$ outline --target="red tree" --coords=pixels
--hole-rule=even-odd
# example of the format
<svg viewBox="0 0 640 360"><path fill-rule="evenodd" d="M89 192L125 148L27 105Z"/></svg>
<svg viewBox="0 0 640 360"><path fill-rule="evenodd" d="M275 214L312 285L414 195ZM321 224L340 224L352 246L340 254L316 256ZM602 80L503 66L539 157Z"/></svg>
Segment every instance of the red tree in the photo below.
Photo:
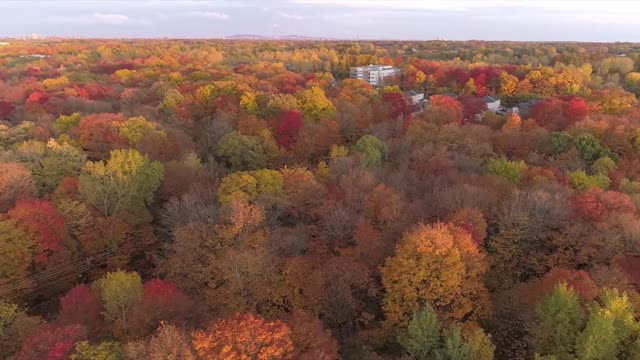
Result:
<svg viewBox="0 0 640 360"><path fill-rule="evenodd" d="M42 104L43 103L48 99L48 95L47 94L43 92L38 90L30 94L26 100L27 105L28 104L33 104L38 103Z"/></svg>
<svg viewBox="0 0 640 360"><path fill-rule="evenodd" d="M598 288L587 272L581 270L557 268L552 268L549 272L539 279L534 279L525 283L516 286L515 288L523 302L532 306L532 307L547 295L550 294L558 283L565 283L583 299L587 301L593 300L598 294Z"/></svg>
<svg viewBox="0 0 640 360"><path fill-rule="evenodd" d="M71 200L76 199L80 196L79 193L79 182L78 178L72 177L64 177L60 182L56 188L53 193L54 198Z"/></svg>
<svg viewBox="0 0 640 360"><path fill-rule="evenodd" d="M301 130L303 126L303 120L299 111L291 110L284 113L282 117L279 125L276 132L278 144L286 149L290 149L297 141Z"/></svg>
<svg viewBox="0 0 640 360"><path fill-rule="evenodd" d="M0 100L0 120L4 119L5 118L13 111L14 107L9 101L2 100L1 102Z"/></svg>
<svg viewBox="0 0 640 360"><path fill-rule="evenodd" d="M22 360L66 360L74 349L74 343L87 339L87 333L86 328L78 324L60 327L52 325L46 325L33 335L24 340L21 351L17 354L16 358Z"/></svg>
<svg viewBox="0 0 640 360"><path fill-rule="evenodd" d="M547 126L553 124L559 124L564 121L563 108L563 103L560 99L556 98L551 98L543 100L537 103L531 107L530 115L539 125L543 126Z"/></svg>
<svg viewBox="0 0 640 360"><path fill-rule="evenodd" d="M392 120L394 120L399 116L403 114L407 115L408 109L407 103L402 93L395 92L391 92L383 94L383 100L387 106Z"/></svg>
<svg viewBox="0 0 640 360"><path fill-rule="evenodd" d="M462 208L446 217L446 221L447 221L467 231L471 236L473 241L479 246L481 246L485 240L487 228L487 224L481 211L473 208Z"/></svg>
<svg viewBox="0 0 640 360"><path fill-rule="evenodd" d="M174 324L181 325L185 324L186 320L189 316L192 309L193 301L178 289L173 282L159 279L153 279L144 284L143 296L141 300L135 307L133 311L134 317L132 321L132 327L141 335L155 330L160 323L164 321Z"/></svg>
<svg viewBox="0 0 640 360"><path fill-rule="evenodd" d="M625 275L625 278L629 280L636 288L640 288L640 257L636 256L623 256L616 260L617 264Z"/></svg>
<svg viewBox="0 0 640 360"><path fill-rule="evenodd" d="M88 157L95 160L100 160L106 158L109 152L114 149L119 148L127 144L127 141L119 135L115 125L126 121L126 118L120 114L104 113L99 113L86 116L81 119L79 123L80 137L80 143L84 149L88 152Z"/></svg>
<svg viewBox="0 0 640 360"><path fill-rule="evenodd" d="M31 199L18 200L15 207L9 211L9 217L32 233L33 233L38 242L36 260L40 264L46 264L50 253L61 250L61 244L66 235L65 220L52 203L44 200Z"/></svg>
<svg viewBox="0 0 640 360"><path fill-rule="evenodd" d="M32 66L30 66L25 69L24 74L26 76L37 76L41 74L41 72L40 68Z"/></svg>
<svg viewBox="0 0 640 360"><path fill-rule="evenodd" d="M577 215L582 218L589 221L602 221L607 215L614 214L631 214L635 213L636 209L631 199L628 195L614 191L606 191L599 188L589 188L589 189L572 197L570 201Z"/></svg>
<svg viewBox="0 0 640 360"><path fill-rule="evenodd" d="M99 303L95 296L91 291L89 287L83 284L79 284L72 289L64 296L60 300L60 310L56 321L62 325L66 325L79 324L85 326L89 329L94 330L100 322L100 314L101 308Z"/></svg>
<svg viewBox="0 0 640 360"><path fill-rule="evenodd" d="M554 268L544 275L540 282L542 294L550 294L558 283L564 282L585 300L593 300L598 294L598 288L586 271L581 270Z"/></svg>
<svg viewBox="0 0 640 360"><path fill-rule="evenodd" d="M574 97L564 103L563 112L564 116L572 123L579 121L585 118L589 112L588 106L584 99L579 97Z"/></svg>
<svg viewBox="0 0 640 360"><path fill-rule="evenodd" d="M462 107L465 120L468 121L474 121L477 114L482 114L486 109L486 104L482 98L473 96L462 96L458 98L458 100Z"/></svg>

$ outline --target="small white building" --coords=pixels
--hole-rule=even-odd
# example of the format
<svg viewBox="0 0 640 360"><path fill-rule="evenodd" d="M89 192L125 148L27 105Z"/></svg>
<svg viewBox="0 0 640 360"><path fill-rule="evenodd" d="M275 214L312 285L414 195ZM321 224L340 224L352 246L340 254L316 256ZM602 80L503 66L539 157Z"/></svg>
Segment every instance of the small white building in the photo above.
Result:
<svg viewBox="0 0 640 360"><path fill-rule="evenodd" d="M373 86L383 86L385 78L392 76L399 76L401 73L401 69L392 66L384 65L367 65L369 66L351 67L350 70L350 77L360 79L366 81Z"/></svg>
<svg viewBox="0 0 640 360"><path fill-rule="evenodd" d="M414 90L410 90L412 91L406 91L405 93L405 97L406 97L408 101L410 101L412 105L416 106L422 102L424 99L425 101L425 96L424 91Z"/></svg>
<svg viewBox="0 0 640 360"><path fill-rule="evenodd" d="M496 99L490 96L484 96L484 101L487 107L487 109L493 112L497 112L500 111L501 107L501 101L500 99Z"/></svg>

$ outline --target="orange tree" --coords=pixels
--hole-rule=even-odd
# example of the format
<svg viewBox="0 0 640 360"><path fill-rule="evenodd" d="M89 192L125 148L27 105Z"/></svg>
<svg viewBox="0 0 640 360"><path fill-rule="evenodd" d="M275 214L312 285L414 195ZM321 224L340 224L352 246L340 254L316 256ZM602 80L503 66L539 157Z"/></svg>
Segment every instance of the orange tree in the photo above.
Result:
<svg viewBox="0 0 640 360"><path fill-rule="evenodd" d="M194 347L198 355L205 360L259 360L292 359L293 351L293 345L290 329L280 321L267 321L257 315L249 314L237 314L227 318L216 321L203 331L197 331L192 334Z"/></svg>

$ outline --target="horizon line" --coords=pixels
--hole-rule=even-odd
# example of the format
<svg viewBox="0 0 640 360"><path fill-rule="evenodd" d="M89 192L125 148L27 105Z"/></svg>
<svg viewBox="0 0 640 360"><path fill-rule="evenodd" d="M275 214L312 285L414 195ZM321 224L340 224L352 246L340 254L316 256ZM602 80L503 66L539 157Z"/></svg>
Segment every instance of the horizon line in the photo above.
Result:
<svg viewBox="0 0 640 360"><path fill-rule="evenodd" d="M204 36L200 37L162 36L155 37L139 36L118 37L96 36L91 37L79 36L62 36L58 35L42 36L35 34L29 35L7 36L0 36L0 40L19 40L23 41L28 40L32 41L51 40L156 40L220 40L243 41L338 41L349 42L372 41L403 42L480 42L499 43L503 42L526 43L583 43L588 44L595 43L618 44L640 44L640 41L628 41L618 40L614 41L592 40L515 40L503 39L499 40L473 39L421 39L393 38L344 38L301 35L278 35L238 34L223 36ZM38 37L33 38L34 35Z"/></svg>

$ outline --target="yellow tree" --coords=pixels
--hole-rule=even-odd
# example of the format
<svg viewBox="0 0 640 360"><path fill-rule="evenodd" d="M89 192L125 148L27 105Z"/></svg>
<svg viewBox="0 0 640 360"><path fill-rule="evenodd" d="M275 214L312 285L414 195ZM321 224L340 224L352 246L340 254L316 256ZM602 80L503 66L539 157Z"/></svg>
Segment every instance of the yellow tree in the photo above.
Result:
<svg viewBox="0 0 640 360"><path fill-rule="evenodd" d="M470 78L464 85L462 92L465 95L473 95L475 94L477 89L476 88L475 82L473 78Z"/></svg>
<svg viewBox="0 0 640 360"><path fill-rule="evenodd" d="M324 92L320 87L314 86L298 94L298 102L305 119L317 121L318 120L330 116L335 110L335 108L331 101L326 97Z"/></svg>
<svg viewBox="0 0 640 360"><path fill-rule="evenodd" d="M427 77L425 73L421 71L417 71L416 74L416 82L418 85L422 85L427 79Z"/></svg>
<svg viewBox="0 0 640 360"><path fill-rule="evenodd" d="M507 96L512 96L516 91L518 86L518 82L519 82L518 78L505 72L501 72L499 79L500 83L499 90L500 95Z"/></svg>
<svg viewBox="0 0 640 360"><path fill-rule="evenodd" d="M429 304L444 318L450 320L469 320L477 318L487 309L487 292L482 282L482 278L487 268L485 256L473 242L470 233L451 224L438 223L430 225L420 224L405 234L396 247L396 255L387 259L381 270L382 281L385 291L383 306L389 325L405 325L411 315L421 308L424 304Z"/></svg>

